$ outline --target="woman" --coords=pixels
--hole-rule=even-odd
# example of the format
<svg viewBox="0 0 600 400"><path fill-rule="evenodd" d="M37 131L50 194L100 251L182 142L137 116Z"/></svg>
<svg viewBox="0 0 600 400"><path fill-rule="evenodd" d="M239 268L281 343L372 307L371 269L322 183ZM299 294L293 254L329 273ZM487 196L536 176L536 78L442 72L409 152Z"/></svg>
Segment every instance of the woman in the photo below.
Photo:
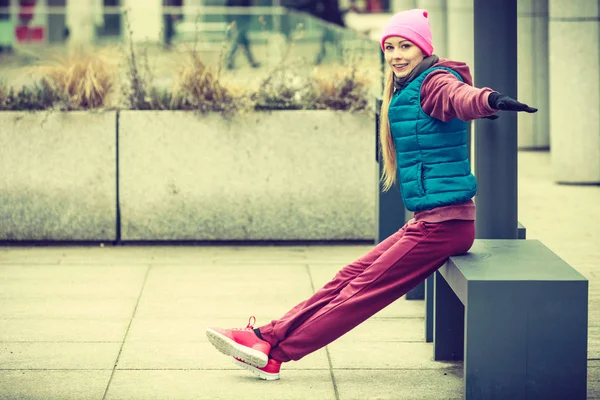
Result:
<svg viewBox="0 0 600 400"><path fill-rule="evenodd" d="M281 363L299 359L335 340L409 291L442 266L449 257L467 252L473 244L475 235L475 205L471 198L477 193L477 181L471 172L467 149L466 121L493 116L499 110L536 112L537 110L488 88L474 88L468 65L434 56L427 10L410 10L394 15L384 30L381 43L389 69L381 110L380 137L384 167L382 181L386 191L398 180L406 208L415 212L414 218L360 259L342 268L333 279L308 299L295 306L280 319L255 329L251 323L244 329L207 328L207 335L212 344L223 353L234 357L237 364L268 380L278 379Z"/></svg>

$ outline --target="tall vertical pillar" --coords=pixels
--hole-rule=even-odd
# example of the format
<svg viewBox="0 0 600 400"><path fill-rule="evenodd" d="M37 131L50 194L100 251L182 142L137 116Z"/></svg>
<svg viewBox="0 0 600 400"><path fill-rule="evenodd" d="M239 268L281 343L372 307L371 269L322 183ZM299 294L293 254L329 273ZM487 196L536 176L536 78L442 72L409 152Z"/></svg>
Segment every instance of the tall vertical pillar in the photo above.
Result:
<svg viewBox="0 0 600 400"><path fill-rule="evenodd" d="M550 143L549 132L549 101L548 92L549 88L548 79L549 75L548 54L548 0L519 0L518 5L518 100L539 109L536 114L518 114L518 147L531 149L548 148Z"/></svg>
<svg viewBox="0 0 600 400"><path fill-rule="evenodd" d="M124 6L127 11L127 16L132 32L132 41L147 41L154 42L161 41L163 28L162 1L155 0L151 1L128 0L124 0Z"/></svg>
<svg viewBox="0 0 600 400"><path fill-rule="evenodd" d="M417 0L417 7L428 10L429 14L428 18L430 23L432 34L434 50L435 54L441 57L447 57L447 29L446 24L447 18L446 14L447 6L447 0Z"/></svg>
<svg viewBox="0 0 600 400"><path fill-rule="evenodd" d="M472 70L474 65L474 19L473 0L448 0L447 3L447 56L453 60L465 62Z"/></svg>
<svg viewBox="0 0 600 400"><path fill-rule="evenodd" d="M549 6L550 90L550 135L552 164L554 180L560 183L600 183L600 69L599 38L600 24L599 11L600 5L598 1L582 0L550 0Z"/></svg>
<svg viewBox="0 0 600 400"><path fill-rule="evenodd" d="M476 131L475 144L475 173L478 179L479 189L476 199L477 207L476 229L478 238L493 239L517 239L517 115L513 112L504 112L498 120L481 119L475 122ZM517 97L517 0L503 0L501 3L487 0L474 0L474 15L475 83L477 87L489 87L513 98Z"/></svg>

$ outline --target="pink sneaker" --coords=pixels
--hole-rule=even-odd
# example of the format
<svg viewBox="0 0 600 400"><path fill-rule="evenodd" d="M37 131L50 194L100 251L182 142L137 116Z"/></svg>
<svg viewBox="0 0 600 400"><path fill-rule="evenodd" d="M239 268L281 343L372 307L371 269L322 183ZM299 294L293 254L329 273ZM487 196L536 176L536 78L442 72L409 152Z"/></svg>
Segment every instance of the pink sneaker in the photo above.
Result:
<svg viewBox="0 0 600 400"><path fill-rule="evenodd" d="M206 335L215 348L224 354L241 360L255 367L265 367L268 362L268 357L271 347L269 343L259 338L253 330L253 324L257 319L252 316L249 320L248 326L244 329L230 329L208 328L206 331Z"/></svg>
<svg viewBox="0 0 600 400"><path fill-rule="evenodd" d="M262 379L269 381L276 380L280 379L279 371L280 372L281 363L273 359L269 358L266 367L258 368L236 358L233 358L233 362L237 365L251 372L255 375Z"/></svg>

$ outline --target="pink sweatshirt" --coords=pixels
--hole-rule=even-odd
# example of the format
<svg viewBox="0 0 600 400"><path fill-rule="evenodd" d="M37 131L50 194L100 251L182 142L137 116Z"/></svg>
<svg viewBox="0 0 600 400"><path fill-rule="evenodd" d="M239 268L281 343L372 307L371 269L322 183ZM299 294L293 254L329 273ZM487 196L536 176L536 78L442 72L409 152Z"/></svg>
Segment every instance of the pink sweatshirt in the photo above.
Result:
<svg viewBox="0 0 600 400"><path fill-rule="evenodd" d="M452 73L442 70L433 71L425 79L421 88L421 107L428 115L446 122L454 118L458 118L464 121L468 121L493 115L497 111L488 105L488 96L494 91L489 88L476 88L472 86L472 78L469 67L464 63L441 58L435 65L449 68L460 74L464 82L459 81ZM469 220L475 220L475 204L472 199L465 203L441 207L415 213L414 220L436 223L452 219Z"/></svg>

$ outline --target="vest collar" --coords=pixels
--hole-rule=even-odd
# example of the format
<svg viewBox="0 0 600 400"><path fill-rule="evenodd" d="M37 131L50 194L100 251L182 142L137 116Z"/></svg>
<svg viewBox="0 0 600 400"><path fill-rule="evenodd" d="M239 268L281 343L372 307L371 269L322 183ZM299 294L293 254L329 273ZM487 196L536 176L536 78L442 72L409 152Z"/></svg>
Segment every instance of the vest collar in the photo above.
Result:
<svg viewBox="0 0 600 400"><path fill-rule="evenodd" d="M438 62L439 60L438 56L432 55L423 59L407 76L402 78L397 78L394 74L394 87L395 91L402 90L406 85L412 81L422 73Z"/></svg>

